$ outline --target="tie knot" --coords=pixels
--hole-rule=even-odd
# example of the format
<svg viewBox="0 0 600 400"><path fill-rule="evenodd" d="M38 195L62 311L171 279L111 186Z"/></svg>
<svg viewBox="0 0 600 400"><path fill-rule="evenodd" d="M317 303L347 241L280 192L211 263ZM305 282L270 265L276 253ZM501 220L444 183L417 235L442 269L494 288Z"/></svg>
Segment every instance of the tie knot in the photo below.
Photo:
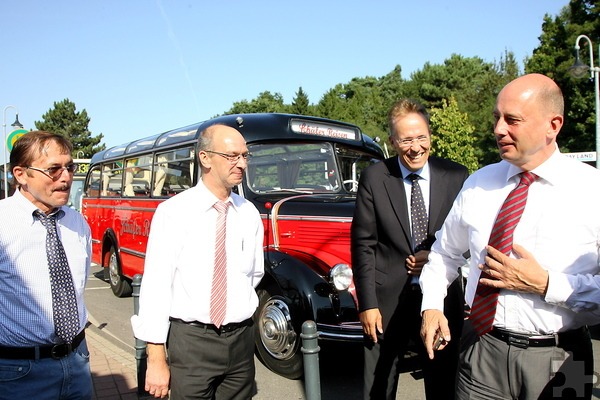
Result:
<svg viewBox="0 0 600 400"><path fill-rule="evenodd" d="M58 211L48 215L39 210L35 210L33 213L34 217L38 219L42 224L44 227L49 228L54 227L56 219L60 217L64 212L61 210Z"/></svg>
<svg viewBox="0 0 600 400"><path fill-rule="evenodd" d="M538 176L535 174L531 172L527 171L520 174L521 176L520 182L519 184L521 185L528 186L536 180L537 180Z"/></svg>
<svg viewBox="0 0 600 400"><path fill-rule="evenodd" d="M220 215L221 214L227 213L229 207L231 203L230 202L218 201L213 206L217 211Z"/></svg>
<svg viewBox="0 0 600 400"><path fill-rule="evenodd" d="M413 183L414 183L420 179L420 176L417 174L412 173L407 176L407 178Z"/></svg>

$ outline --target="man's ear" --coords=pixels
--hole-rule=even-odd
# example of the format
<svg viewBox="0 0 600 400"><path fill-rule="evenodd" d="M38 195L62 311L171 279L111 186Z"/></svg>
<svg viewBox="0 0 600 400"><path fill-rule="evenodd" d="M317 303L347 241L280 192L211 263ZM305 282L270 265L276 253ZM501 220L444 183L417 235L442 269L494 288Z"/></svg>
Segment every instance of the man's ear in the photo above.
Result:
<svg viewBox="0 0 600 400"><path fill-rule="evenodd" d="M11 171L13 175L17 182L21 185L25 185L27 181L26 180L27 175L26 168L19 166L15 166Z"/></svg>
<svg viewBox="0 0 600 400"><path fill-rule="evenodd" d="M549 124L549 129L547 135L548 137L552 139L556 139L556 137L559 133L563 125L564 121L564 117L561 115L557 114L552 117Z"/></svg>

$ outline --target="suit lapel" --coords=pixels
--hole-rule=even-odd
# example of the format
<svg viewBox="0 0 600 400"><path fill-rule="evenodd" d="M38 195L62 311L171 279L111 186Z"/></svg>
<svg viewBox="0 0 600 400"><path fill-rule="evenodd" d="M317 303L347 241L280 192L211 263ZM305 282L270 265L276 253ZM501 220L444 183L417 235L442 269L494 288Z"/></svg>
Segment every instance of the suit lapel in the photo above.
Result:
<svg viewBox="0 0 600 400"><path fill-rule="evenodd" d="M388 194L388 198L395 215L399 221L403 231L406 242L410 249L412 246L412 234L410 230L409 211L407 208L407 194L405 190L402 175L398 164L398 160L395 156L384 161L388 168L388 172L383 183Z"/></svg>

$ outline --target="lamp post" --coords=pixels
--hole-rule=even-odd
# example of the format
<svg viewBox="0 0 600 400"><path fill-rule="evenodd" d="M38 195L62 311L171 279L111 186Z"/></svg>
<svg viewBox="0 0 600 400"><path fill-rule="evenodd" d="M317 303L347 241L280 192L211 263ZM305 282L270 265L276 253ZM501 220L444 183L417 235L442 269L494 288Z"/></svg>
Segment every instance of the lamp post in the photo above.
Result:
<svg viewBox="0 0 600 400"><path fill-rule="evenodd" d="M600 61L598 66L594 66L593 44L589 37L585 35L579 35L576 40L575 46L576 56L575 64L569 68L571 75L577 78L582 78L589 70L590 76L594 80L595 94L595 108L596 120L595 118L596 126L595 134L596 148L596 168L600 168L600 88L599 90L600 80L599 76L600 70ZM580 39L585 39L588 43L589 46L590 62L589 66L581 62L579 56L579 52L580 48L579 43ZM600 60L600 46L599 44L598 55Z"/></svg>
<svg viewBox="0 0 600 400"><path fill-rule="evenodd" d="M7 170L8 152L7 134L6 129L6 114L7 110L11 108L15 110L16 117L15 121L10 125L14 128L23 128L23 125L19 122L18 117L18 110L15 106L9 105L4 108L3 115L3 123L4 145L4 198L8 198L8 174Z"/></svg>

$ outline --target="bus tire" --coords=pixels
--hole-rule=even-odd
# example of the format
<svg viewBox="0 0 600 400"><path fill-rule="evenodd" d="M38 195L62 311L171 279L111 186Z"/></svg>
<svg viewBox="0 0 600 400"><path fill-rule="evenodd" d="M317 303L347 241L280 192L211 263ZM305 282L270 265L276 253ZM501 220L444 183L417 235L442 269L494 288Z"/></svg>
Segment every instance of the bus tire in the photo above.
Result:
<svg viewBox="0 0 600 400"><path fill-rule="evenodd" d="M257 293L259 297L259 304L254 317L255 341L255 348L258 357L267 368L288 379L300 379L303 375L303 365L302 354L300 350L300 337L294 329L291 320L290 309L282 296L271 296L268 291L260 289Z"/></svg>
<svg viewBox="0 0 600 400"><path fill-rule="evenodd" d="M108 280L114 295L118 297L129 297L132 293L132 287L130 283L122 274L119 260L114 245L112 245L106 256L106 261L107 259L105 270L108 274Z"/></svg>

